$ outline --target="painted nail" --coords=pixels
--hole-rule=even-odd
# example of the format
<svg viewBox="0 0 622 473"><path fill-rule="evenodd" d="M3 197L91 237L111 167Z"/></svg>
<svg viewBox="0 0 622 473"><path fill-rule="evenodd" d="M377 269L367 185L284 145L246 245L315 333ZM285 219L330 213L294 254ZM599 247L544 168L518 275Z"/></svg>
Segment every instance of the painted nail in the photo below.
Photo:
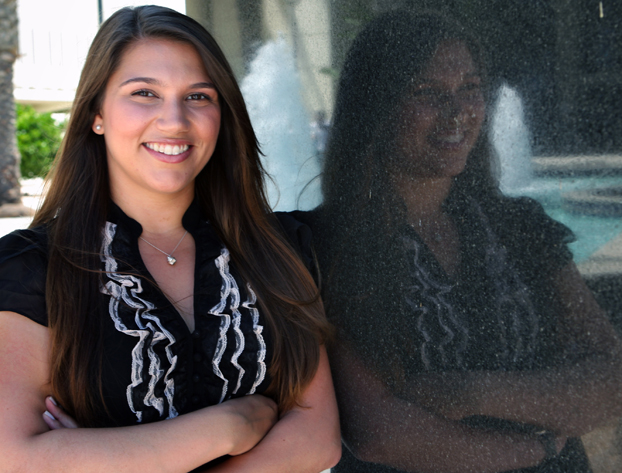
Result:
<svg viewBox="0 0 622 473"><path fill-rule="evenodd" d="M49 400L56 406L58 406L58 404L56 400L53 398L55 397L49 396Z"/></svg>
<svg viewBox="0 0 622 473"><path fill-rule="evenodd" d="M50 412L46 410L43 415L47 416L51 419L53 420L57 420Z"/></svg>

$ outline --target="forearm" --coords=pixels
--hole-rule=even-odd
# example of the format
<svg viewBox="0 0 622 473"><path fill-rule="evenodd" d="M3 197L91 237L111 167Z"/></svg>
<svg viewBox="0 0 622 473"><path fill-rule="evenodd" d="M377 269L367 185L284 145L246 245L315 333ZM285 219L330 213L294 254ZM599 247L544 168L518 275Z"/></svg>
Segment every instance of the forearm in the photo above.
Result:
<svg viewBox="0 0 622 473"><path fill-rule="evenodd" d="M336 388L340 402L342 434L345 443L360 460L392 466L405 471L442 473L487 472L498 472L537 465L545 458L545 451L539 441L526 435L489 431L474 428L436 414L416 403L407 401L396 396L387 387L349 348L346 344L342 343L332 351Z"/></svg>
<svg viewBox="0 0 622 473"><path fill-rule="evenodd" d="M551 284L557 297L556 304L558 345L564 350L557 355L558 360L549 360L553 366L547 369L527 371L450 372L433 375L423 375L412 381L404 395L446 416L457 419L473 415L483 415L537 425L568 436L582 435L610 418L622 415L622 343L607 317L599 307L574 266L570 263L552 278Z"/></svg>
<svg viewBox="0 0 622 473"><path fill-rule="evenodd" d="M295 412L280 420L259 444L247 453L231 458L222 464L209 470L210 473L289 473L293 471L301 473L317 473L335 465L339 459L341 447L338 429L333 429L327 433L313 428L309 429L309 423L305 421L305 412Z"/></svg>
<svg viewBox="0 0 622 473"><path fill-rule="evenodd" d="M477 400L472 414L486 415L536 425L569 436L581 436L611 418L622 415L622 368L616 363L585 361L572 366L535 372L488 372L476 377L472 382L473 388L473 398Z"/></svg>
<svg viewBox="0 0 622 473"><path fill-rule="evenodd" d="M13 440L5 438L0 471L73 472L109 471L128 472L140 471L187 472L208 461L230 452L234 445L234 433L227 431L227 424L231 424L231 419L223 409L213 409L210 413L198 412L147 425L104 429L60 429ZM220 426L215 430L214 425Z"/></svg>
<svg viewBox="0 0 622 473"><path fill-rule="evenodd" d="M120 472L149 471L186 472L224 454L239 454L252 448L276 421L276 405L263 396L250 396L203 409L169 420L138 426L104 429L62 429L50 431L43 419L42 414L46 408L51 409L51 405L46 406L44 400L49 393L49 369L48 365L49 339L47 329L17 314L0 313L0 446L0 472L77 472L116 471Z"/></svg>
<svg viewBox="0 0 622 473"><path fill-rule="evenodd" d="M412 382L409 389L403 393L404 398L417 402L444 416L455 420L475 415L494 417L537 426L568 436L579 436L590 431L610 418L622 415L622 369L618 364L601 360L585 360L578 363L553 369L534 371L506 371L450 372L433 375L424 375Z"/></svg>
<svg viewBox="0 0 622 473"><path fill-rule="evenodd" d="M208 471L215 473L242 473L246 472L259 473L288 473L293 471L303 473L317 473L333 466L338 462L341 454L341 446L338 411L327 357L325 349L321 347L319 367L311 383L305 390L298 406L283 414L281 418L261 441L249 452L232 458Z"/></svg>
<svg viewBox="0 0 622 473"><path fill-rule="evenodd" d="M357 457L365 461L383 464L405 471L438 473L495 472L528 467L539 464L545 457L544 449L537 439L526 435L480 430L436 415L418 405L393 398L387 398L384 402L376 403L372 406L359 406L355 417L344 419L343 424L344 441Z"/></svg>
<svg viewBox="0 0 622 473"><path fill-rule="evenodd" d="M513 419L535 424L571 436L578 436L588 432L608 419L622 415L622 342L606 315L598 305L590 291L584 283L574 264L570 263L551 278L551 285L557 298L557 322L558 342L564 351L562 355L566 363L560 367L538 372L508 373L509 379L504 379L503 374L497 379L489 373L478 388L483 395L481 405L490 402L493 415L510 410ZM498 392L500 403L492 402L495 393L490 390ZM509 410L515 399L517 407Z"/></svg>

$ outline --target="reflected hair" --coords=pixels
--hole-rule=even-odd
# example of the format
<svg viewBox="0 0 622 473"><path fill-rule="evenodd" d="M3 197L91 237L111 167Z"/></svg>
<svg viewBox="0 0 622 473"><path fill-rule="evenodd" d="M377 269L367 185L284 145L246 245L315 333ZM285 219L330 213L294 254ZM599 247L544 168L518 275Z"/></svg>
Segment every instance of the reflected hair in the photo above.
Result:
<svg viewBox="0 0 622 473"><path fill-rule="evenodd" d="M98 425L104 400L101 379L104 319L99 308L101 275L100 247L110 200L109 181L104 137L93 132L91 126L101 107L107 82L119 65L125 51L136 42L151 38L185 42L195 48L217 90L221 109L221 127L214 154L195 180L196 199L230 253L242 276L254 289L274 340L273 362L271 366L272 383L268 390L284 411L300 401L302 390L310 383L319 363L319 345L329 331L315 282L271 214L264 191L264 174L258 145L241 92L226 58L212 36L195 20L168 8L153 6L120 9L103 23L91 46L81 75L65 137L47 181L48 189L44 203L35 216L32 226L47 225L49 254L46 288L46 299L51 337L51 384L53 393L66 409L83 426Z"/></svg>
<svg viewBox="0 0 622 473"><path fill-rule="evenodd" d="M412 89L413 82L421 75L441 42L451 40L465 42L481 77L486 97L486 72L482 49L477 41L455 20L434 12L415 14L403 10L380 15L370 22L356 38L348 52L340 78L331 132L326 152L322 186L324 201L320 214L323 218L320 254L324 271L324 299L328 314L357 346L371 346L370 356L375 365L397 380L402 376L399 351L412 349L413 343L400 327L400 317L406 317L403 306L403 285L408 278L403 245L398 235L406 223L406 212L403 200L397 195L390 176L397 136L399 108ZM493 166L484 124L478 140L468 158L465 169L453 182L450 199L466 195L482 200L493 199L498 195L497 184L492 171Z"/></svg>
<svg viewBox="0 0 622 473"><path fill-rule="evenodd" d="M461 25L454 20L434 12L416 15L405 11L396 11L382 15L371 21L357 37L348 52L340 78L332 127L327 149L323 178L323 193L326 206L341 205L346 195L354 202L362 202L364 197L382 195L387 187L388 167L391 163L390 154L394 149L396 136L396 112L410 91L414 80L421 75L440 43L445 40L455 40L465 42L486 87L486 72L483 55L479 42ZM469 194L494 193L497 186L492 170L491 154L488 149L485 126L469 158L465 171L457 178L457 185Z"/></svg>

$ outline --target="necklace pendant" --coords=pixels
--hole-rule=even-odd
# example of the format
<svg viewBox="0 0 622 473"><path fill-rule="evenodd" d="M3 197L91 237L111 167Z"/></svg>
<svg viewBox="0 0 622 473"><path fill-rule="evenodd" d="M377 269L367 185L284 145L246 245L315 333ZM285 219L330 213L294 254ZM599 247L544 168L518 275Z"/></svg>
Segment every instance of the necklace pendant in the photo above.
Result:
<svg viewBox="0 0 622 473"><path fill-rule="evenodd" d="M178 261L172 256L168 255L167 258L167 262L168 260L169 265L173 266Z"/></svg>

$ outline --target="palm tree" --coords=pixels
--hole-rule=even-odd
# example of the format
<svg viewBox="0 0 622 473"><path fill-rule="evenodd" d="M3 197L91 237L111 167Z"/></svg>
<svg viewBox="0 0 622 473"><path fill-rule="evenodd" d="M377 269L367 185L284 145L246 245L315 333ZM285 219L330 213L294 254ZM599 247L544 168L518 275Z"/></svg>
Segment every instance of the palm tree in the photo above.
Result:
<svg viewBox="0 0 622 473"><path fill-rule="evenodd" d="M13 92L13 66L18 54L18 33L17 0L0 0L0 217L28 215L32 212L22 204L21 199L19 162L20 158L16 142L15 117L15 106Z"/></svg>

